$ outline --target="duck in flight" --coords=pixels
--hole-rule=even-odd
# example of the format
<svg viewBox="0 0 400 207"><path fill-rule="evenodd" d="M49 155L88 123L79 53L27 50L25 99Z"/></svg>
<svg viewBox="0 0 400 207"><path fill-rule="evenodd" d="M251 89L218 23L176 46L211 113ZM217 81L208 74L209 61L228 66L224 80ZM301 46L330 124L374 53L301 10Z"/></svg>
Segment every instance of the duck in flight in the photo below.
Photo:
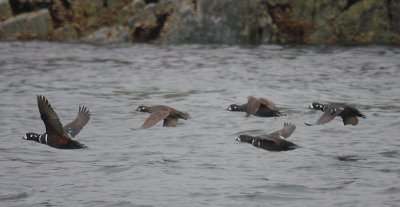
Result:
<svg viewBox="0 0 400 207"><path fill-rule="evenodd" d="M296 126L294 124L287 122L285 122L283 128L270 134L265 135L253 136L248 135L244 134L238 136L236 140L240 142L246 142L251 144L256 147L264 149L270 151L286 151L295 149L299 147L299 146L291 142L286 140L295 130Z"/></svg>
<svg viewBox="0 0 400 207"><path fill-rule="evenodd" d="M357 125L359 121L357 117L366 118L366 116L362 114L359 110L347 104L343 103L331 102L333 103L322 104L317 102L313 102L310 106L309 108L317 110L320 110L324 112L322 115L314 124L306 123L305 124L309 126L316 125L326 124L327 123L334 119L336 116L340 116L342 118L344 125L353 125L353 126Z"/></svg>
<svg viewBox="0 0 400 207"><path fill-rule="evenodd" d="M80 106L77 116L74 120L63 127L61 122L57 114L48 101L44 96L38 95L37 98L37 103L41 117L41 118L44 123L46 128L46 132L42 134L31 132L25 134L24 139L34 141L51 146L52 147L60 149L74 149L85 148L86 146L73 139L82 129L88 122L90 118L90 113L88 109L84 106Z"/></svg>
<svg viewBox="0 0 400 207"><path fill-rule="evenodd" d="M235 104L231 104L228 108L229 111L237 111L246 112L246 117L248 117L252 115L260 117L274 117L285 116L285 114L283 114L278 110L273 102L268 99L260 97L261 98L252 97L254 96L249 96L248 99L247 103L241 105Z"/></svg>
<svg viewBox="0 0 400 207"><path fill-rule="evenodd" d="M141 112L147 112L151 114L146 118L146 119L142 125L141 128L149 128L153 126L160 121L163 120L163 126L166 127L176 127L178 123L178 119L184 119L186 120L191 118L189 114L184 112L182 112L171 107L163 105L157 105L148 107L148 106L141 105L135 110Z"/></svg>

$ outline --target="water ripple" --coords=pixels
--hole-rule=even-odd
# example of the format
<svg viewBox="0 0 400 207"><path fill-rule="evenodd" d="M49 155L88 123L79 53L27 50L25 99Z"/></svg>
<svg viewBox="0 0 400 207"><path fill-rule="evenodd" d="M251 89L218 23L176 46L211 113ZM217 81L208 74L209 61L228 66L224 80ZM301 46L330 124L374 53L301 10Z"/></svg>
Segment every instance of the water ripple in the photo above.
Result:
<svg viewBox="0 0 400 207"><path fill-rule="evenodd" d="M2 95L0 103L0 138L2 142L0 149L1 181L0 198L1 206L373 206L395 206L398 202L400 180L399 173L400 141L397 130L400 123L400 63L400 49L396 47L377 46L363 47L295 47L272 45L253 47L210 45L120 45L102 46L40 42L0 42L0 91ZM36 105L36 94L46 95L64 124L74 119L79 105L88 106L93 117L79 135L79 141L90 147L83 150L60 150L20 139L28 131L44 132L45 128ZM296 124L296 131L289 139L303 148L287 152L271 152L234 141L239 134L257 135L270 133L282 127L283 121ZM344 126L339 116L326 125L308 127L303 123L318 120L322 113L306 108L314 101L327 102L331 101L351 103L368 116L356 126ZM190 113L193 119L179 121L177 128L163 128L161 122L149 129L139 129L148 114L134 111L141 104L165 104ZM229 112L225 109L232 103L245 103L248 95L270 98L288 116L276 118L244 117L244 113Z"/></svg>

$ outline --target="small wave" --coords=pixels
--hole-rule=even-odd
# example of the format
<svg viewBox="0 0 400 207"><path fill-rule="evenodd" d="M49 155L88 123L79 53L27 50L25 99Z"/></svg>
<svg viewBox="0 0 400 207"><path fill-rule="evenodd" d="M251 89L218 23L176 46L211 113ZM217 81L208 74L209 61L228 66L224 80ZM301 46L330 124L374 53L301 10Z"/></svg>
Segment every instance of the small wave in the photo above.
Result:
<svg viewBox="0 0 400 207"><path fill-rule="evenodd" d="M28 197L28 194L24 192L20 193L10 194L3 195L5 194L1 195L0 196L0 201L15 200L17 200Z"/></svg>
<svg viewBox="0 0 400 207"><path fill-rule="evenodd" d="M384 157L393 158L399 158L400 156L400 152L397 150L392 150L394 151L389 151L378 153Z"/></svg>
<svg viewBox="0 0 400 207"><path fill-rule="evenodd" d="M360 158L359 156L355 155L340 155L342 156L337 156L336 159L340 161L352 162L354 161L365 160L365 158Z"/></svg>
<svg viewBox="0 0 400 207"><path fill-rule="evenodd" d="M383 194L396 194L400 193L400 187L388 187L390 188L386 188L382 193Z"/></svg>

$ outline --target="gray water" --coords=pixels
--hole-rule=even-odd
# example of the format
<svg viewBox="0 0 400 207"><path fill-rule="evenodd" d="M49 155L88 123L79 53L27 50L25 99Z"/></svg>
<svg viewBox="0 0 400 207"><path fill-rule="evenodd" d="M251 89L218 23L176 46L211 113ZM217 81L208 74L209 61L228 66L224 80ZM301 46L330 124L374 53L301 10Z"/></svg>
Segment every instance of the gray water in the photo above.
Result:
<svg viewBox="0 0 400 207"><path fill-rule="evenodd" d="M279 206L400 206L400 48L379 46L344 48L262 46L258 47L184 45L179 46L130 45L95 46L91 45L36 42L2 42L0 46L0 140L0 206ZM40 117L36 103L37 93L46 96L64 124L74 119L79 105L87 105L93 117L76 139L89 147L81 150L60 150L41 144L20 139L27 131L44 132L44 125ZM284 122L292 122L298 127L289 140L303 147L285 152L270 152L234 140L240 133L256 135L270 133L281 128ZM366 115L368 119L361 119L358 126L343 126L340 117L323 126L306 126L303 122L315 122L323 112L307 109L312 101L333 101L350 103ZM141 104L151 105L165 104L190 113L193 119L181 121L176 128L163 128L160 123L149 129L139 129L148 114L134 111ZM286 116L277 118L244 117L244 113L225 111L231 103L245 103L248 95L270 98Z"/></svg>

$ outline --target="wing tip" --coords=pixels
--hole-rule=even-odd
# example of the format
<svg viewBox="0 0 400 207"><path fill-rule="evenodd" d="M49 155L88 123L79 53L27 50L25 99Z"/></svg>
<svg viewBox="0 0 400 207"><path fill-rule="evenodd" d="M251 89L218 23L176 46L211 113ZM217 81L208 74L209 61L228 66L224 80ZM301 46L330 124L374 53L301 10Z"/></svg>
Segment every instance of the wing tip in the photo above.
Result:
<svg viewBox="0 0 400 207"><path fill-rule="evenodd" d="M314 125L306 122L303 123L308 126L312 126Z"/></svg>
<svg viewBox="0 0 400 207"><path fill-rule="evenodd" d="M156 124L141 124L143 125L139 128L143 129L147 129L150 128Z"/></svg>
<svg viewBox="0 0 400 207"><path fill-rule="evenodd" d="M84 114L87 118L89 121L91 114L89 110L86 106L82 105L79 105L79 109L78 114Z"/></svg>
<svg viewBox="0 0 400 207"><path fill-rule="evenodd" d="M291 122L284 122L284 127L294 127L295 129L296 125Z"/></svg>
<svg viewBox="0 0 400 207"><path fill-rule="evenodd" d="M296 128L296 125L291 122L284 122L284 125L283 130L284 128L288 128L289 131L290 129L290 134L294 132Z"/></svg>
<svg viewBox="0 0 400 207"><path fill-rule="evenodd" d="M185 112L182 114L186 115L184 117L185 120L190 119L192 119L191 115L189 113Z"/></svg>
<svg viewBox="0 0 400 207"><path fill-rule="evenodd" d="M258 99L254 96L252 95L250 95L246 97L248 98L246 99Z"/></svg>
<svg viewBox="0 0 400 207"><path fill-rule="evenodd" d="M37 95L37 103L40 113L47 113L46 111L50 110L48 109L52 110L52 107L48 100L44 97L46 96L41 95Z"/></svg>

